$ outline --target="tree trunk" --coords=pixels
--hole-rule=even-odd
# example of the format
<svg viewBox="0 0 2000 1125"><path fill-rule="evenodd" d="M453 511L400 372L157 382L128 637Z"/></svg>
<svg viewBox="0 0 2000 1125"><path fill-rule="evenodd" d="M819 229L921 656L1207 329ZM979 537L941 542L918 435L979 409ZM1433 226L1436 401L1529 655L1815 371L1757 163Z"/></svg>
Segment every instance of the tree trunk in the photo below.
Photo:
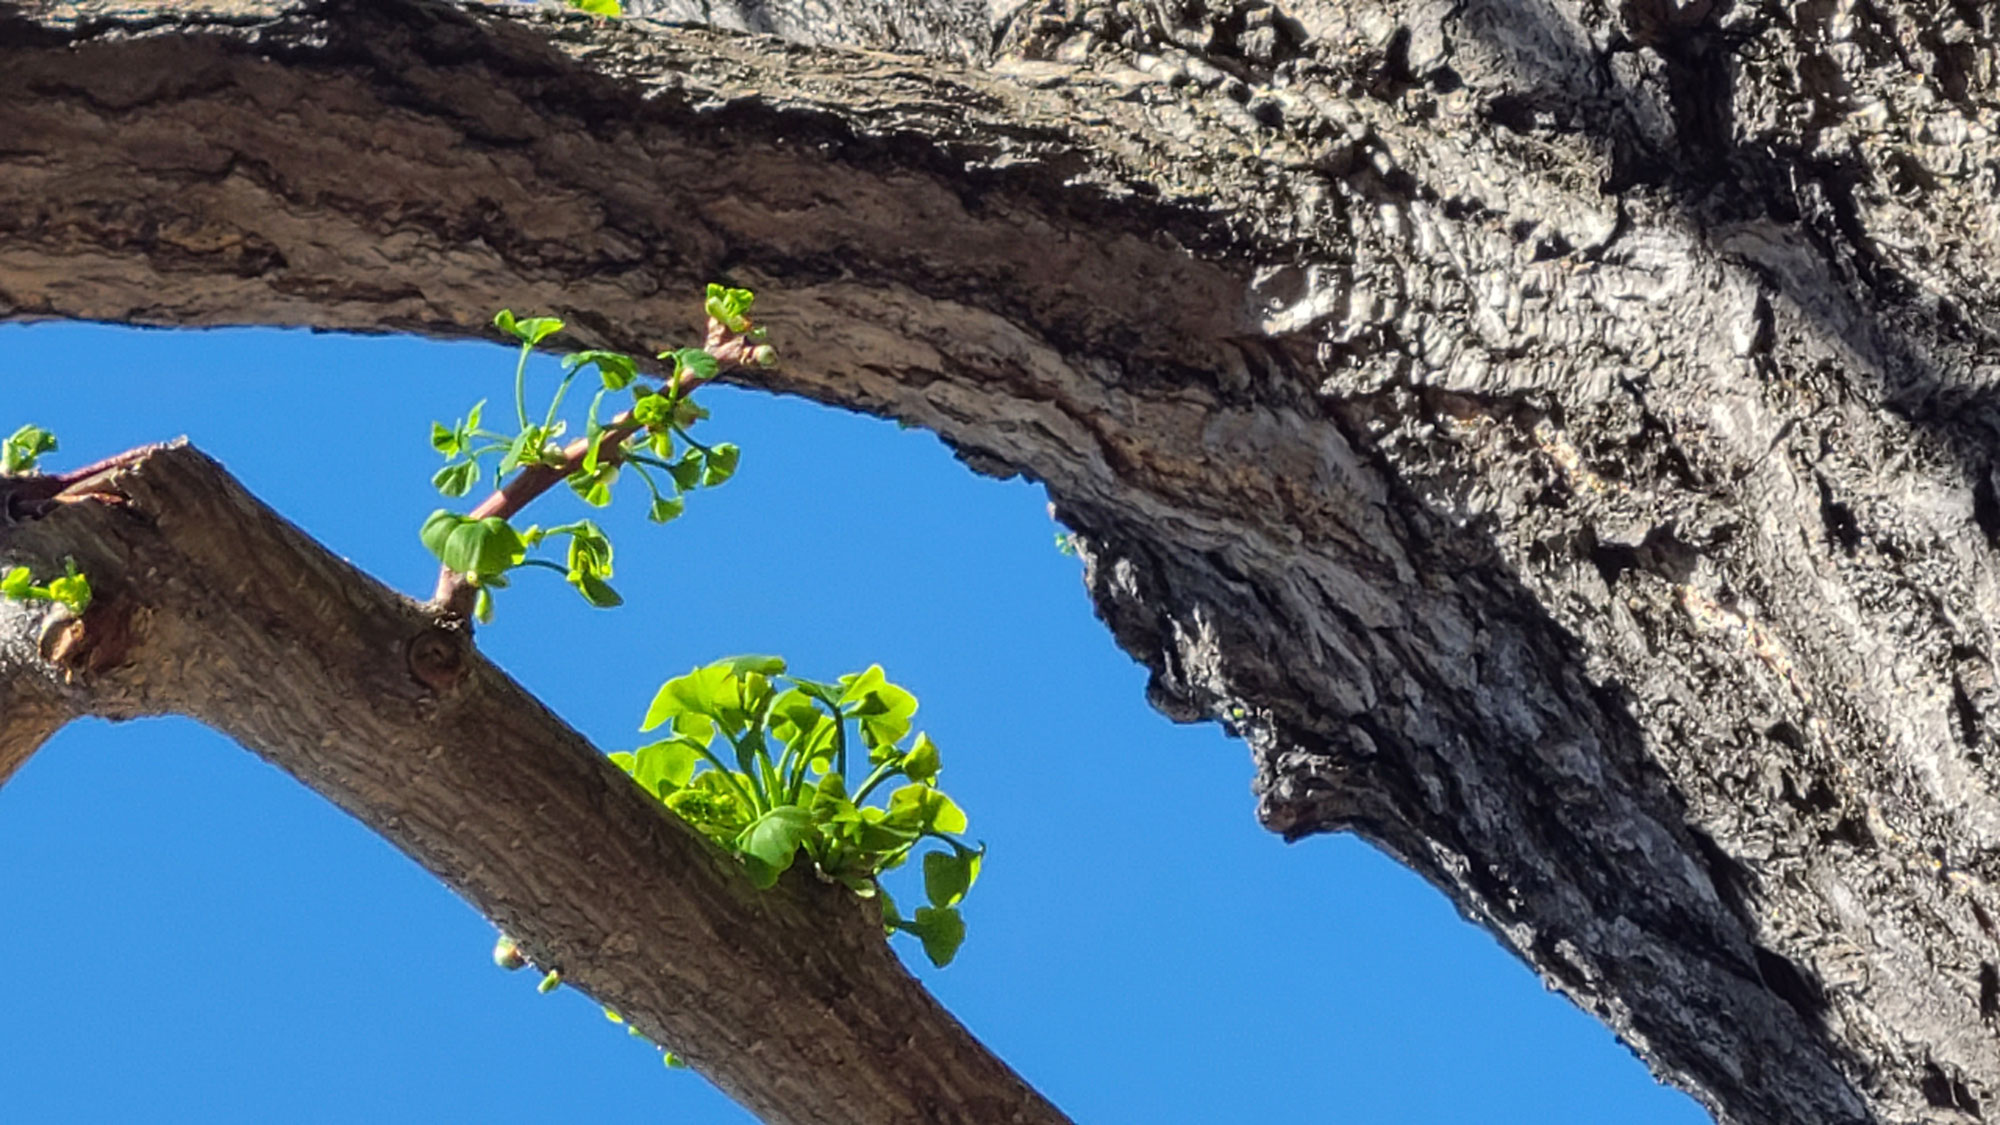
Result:
<svg viewBox="0 0 2000 1125"><path fill-rule="evenodd" d="M689 288L718 275L757 286L793 362L762 385L934 428L976 468L1042 480L1083 546L1096 605L1172 717L1227 722L1255 752L1263 823L1289 836L1352 829L1411 865L1725 1122L1801 1124L1970 1120L2000 1091L1996 766L1986 756L2000 729L1996 364L1994 28L1986 8L1959 0L1733 4L1728 0L1530 0L1076 1L987 18L978 5L734 4L716 21L791 38L415 0L118 5L95 1L0 5L0 312L178 325L258 323L472 335L498 306L557 310L594 343L637 351L685 326ZM634 856L713 866L657 824L614 809L600 832ZM487 831L474 816L406 845L461 889L480 884L455 840ZM0 734L0 775L81 696L42 683L20 734ZM712 1065L741 1041L721 1022L665 1028ZM60 554L82 515L0 530L0 562L26 534ZM206 673L168 665L146 689L194 710ZM327 789L383 828L361 760ZM776 985L824 1001L838 981L810 967ZM536 935L574 953L583 902ZM274 757L316 728L238 737ZM12 691L35 664L15 613ZM327 597L386 597L343 571ZM336 656L301 638L289 665Z"/></svg>

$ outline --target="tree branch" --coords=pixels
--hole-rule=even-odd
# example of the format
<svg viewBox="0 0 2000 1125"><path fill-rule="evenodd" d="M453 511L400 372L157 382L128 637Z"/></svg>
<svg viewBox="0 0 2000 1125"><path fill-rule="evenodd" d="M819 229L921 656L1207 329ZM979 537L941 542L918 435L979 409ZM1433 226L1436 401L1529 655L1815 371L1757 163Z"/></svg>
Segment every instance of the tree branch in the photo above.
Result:
<svg viewBox="0 0 2000 1125"><path fill-rule="evenodd" d="M587 437L576 438L563 447L558 464L538 463L523 468L468 512L467 519L501 518L509 521L535 500L582 468L592 448ZM689 376L674 378L671 388L677 400L684 400L715 378L764 366L754 362L755 343L710 319L705 348L720 365L716 377ZM431 605L442 613L469 621L474 612L478 590L464 576L441 566ZM614 465L623 458L622 443L642 428L631 411L622 412L606 423L595 444L600 462Z"/></svg>
<svg viewBox="0 0 2000 1125"><path fill-rule="evenodd" d="M765 1121L802 1123L1050 1123L1066 1120L974 1039L909 976L886 945L875 905L801 875L770 892L756 891L737 865L663 810L577 734L474 651L465 632L366 578L256 502L212 462L186 446L155 450L78 485L91 499L47 506L39 517L0 528L0 565L54 566L74 557L98 595L82 619L0 602L0 772L13 766L68 716L187 715L225 733L330 799L438 876L505 930L529 955L678 1053Z"/></svg>

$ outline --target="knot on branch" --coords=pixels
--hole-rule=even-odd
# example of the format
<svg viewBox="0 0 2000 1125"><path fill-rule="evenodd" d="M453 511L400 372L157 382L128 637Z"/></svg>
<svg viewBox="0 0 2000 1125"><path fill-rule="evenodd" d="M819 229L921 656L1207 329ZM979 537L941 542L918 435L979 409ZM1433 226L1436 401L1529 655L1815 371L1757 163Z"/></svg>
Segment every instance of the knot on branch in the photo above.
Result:
<svg viewBox="0 0 2000 1125"><path fill-rule="evenodd" d="M125 663L133 644L135 631L134 613L128 602L99 599L80 616L63 610L50 615L38 636L38 650L43 659L63 672L66 681L73 682L101 674Z"/></svg>
<svg viewBox="0 0 2000 1125"><path fill-rule="evenodd" d="M437 692L444 693L455 688L464 680L468 667L464 629L441 624L429 627L412 638L406 648L408 667L414 679Z"/></svg>

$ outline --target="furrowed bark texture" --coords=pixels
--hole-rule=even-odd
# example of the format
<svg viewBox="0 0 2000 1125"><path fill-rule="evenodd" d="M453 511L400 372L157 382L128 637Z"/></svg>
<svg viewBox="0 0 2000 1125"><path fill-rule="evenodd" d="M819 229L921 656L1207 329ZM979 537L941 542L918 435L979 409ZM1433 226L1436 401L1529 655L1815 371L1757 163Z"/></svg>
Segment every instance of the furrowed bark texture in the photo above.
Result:
<svg viewBox="0 0 2000 1125"><path fill-rule="evenodd" d="M1726 1122L1969 1121L2000 1093L1996 709L1995 263L1994 17L1973 3L1492 0L1118 0L978 13L940 3L887 27L836 4L742 6L792 42L640 20L612 24L512 8L217 0L184 5L16 4L0 38L0 306L10 315L169 324L272 323L469 335L499 306L558 310L596 344L647 349L689 327L689 288L718 274L758 286L791 360L767 385L934 428L980 469L1041 479L1084 546L1092 595L1169 715L1231 723L1255 752L1263 822L1288 836L1353 829L1403 859ZM915 47L933 59L841 47Z"/></svg>
<svg viewBox="0 0 2000 1125"><path fill-rule="evenodd" d="M495 920L540 965L621 1013L695 1065L764 1120L848 1125L1066 1121L969 1036L901 966L882 939L879 912L843 889L795 878L768 893L753 888L733 861L661 809L583 738L470 649L469 636L425 608L376 584L259 504L210 460L185 446L166 447L85 487L92 498L26 509L25 517L0 528L0 566L28 565L43 573L74 557L97 595L81 619L53 607L0 603L0 770L52 730L51 717L83 713L116 719L164 713L194 717L243 743L364 821ZM24 516L18 490L0 477L0 509Z"/></svg>

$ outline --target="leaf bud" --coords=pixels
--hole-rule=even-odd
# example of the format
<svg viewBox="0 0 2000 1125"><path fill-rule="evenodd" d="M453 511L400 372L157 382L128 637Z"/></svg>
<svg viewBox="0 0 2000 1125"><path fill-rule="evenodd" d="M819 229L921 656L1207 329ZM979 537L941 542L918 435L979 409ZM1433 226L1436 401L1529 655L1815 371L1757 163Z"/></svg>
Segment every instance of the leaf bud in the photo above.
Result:
<svg viewBox="0 0 2000 1125"><path fill-rule="evenodd" d="M493 960L497 967L510 971L516 971L526 966L528 961L513 939L503 934L497 940L492 953Z"/></svg>

